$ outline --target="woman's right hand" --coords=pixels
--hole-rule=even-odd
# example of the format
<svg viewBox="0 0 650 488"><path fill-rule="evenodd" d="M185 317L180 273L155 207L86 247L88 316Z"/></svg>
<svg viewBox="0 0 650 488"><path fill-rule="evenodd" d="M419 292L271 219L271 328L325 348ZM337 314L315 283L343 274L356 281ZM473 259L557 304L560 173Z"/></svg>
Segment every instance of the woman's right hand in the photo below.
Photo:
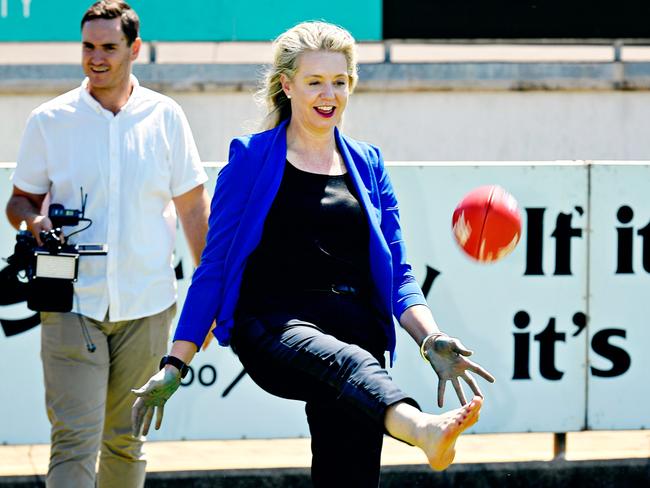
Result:
<svg viewBox="0 0 650 488"><path fill-rule="evenodd" d="M484 397L472 373L477 374L492 384L496 380L489 372L479 365L468 359L473 353L462 344L459 339L451 337L443 333L438 333L426 338L422 346L422 354L429 362L439 378L438 391L438 406L443 408L445 388L447 381L451 382L462 406L468 403L459 379L463 379L471 388L475 396Z"/></svg>
<svg viewBox="0 0 650 488"><path fill-rule="evenodd" d="M156 420L155 429L158 430L162 423L164 408L165 403L179 387L181 382L181 375L179 370L173 366L167 365L148 380L147 383L138 389L131 389L132 393L138 397L135 401L131 412L133 434L135 438L141 435L147 435L155 411L156 415Z"/></svg>

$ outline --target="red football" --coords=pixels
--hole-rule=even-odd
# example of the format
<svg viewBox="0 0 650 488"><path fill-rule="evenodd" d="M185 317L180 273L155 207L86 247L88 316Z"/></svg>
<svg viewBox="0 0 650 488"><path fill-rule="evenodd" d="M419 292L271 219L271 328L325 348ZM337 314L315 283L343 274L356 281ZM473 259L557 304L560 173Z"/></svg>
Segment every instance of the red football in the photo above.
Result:
<svg viewBox="0 0 650 488"><path fill-rule="evenodd" d="M492 262L500 259L510 253L516 246L520 239L521 231L521 218L516 200L513 196L501 187L494 185L478 187L468 193L457 206L453 214L452 223L453 233L458 243L465 253L475 260L482 262Z"/></svg>

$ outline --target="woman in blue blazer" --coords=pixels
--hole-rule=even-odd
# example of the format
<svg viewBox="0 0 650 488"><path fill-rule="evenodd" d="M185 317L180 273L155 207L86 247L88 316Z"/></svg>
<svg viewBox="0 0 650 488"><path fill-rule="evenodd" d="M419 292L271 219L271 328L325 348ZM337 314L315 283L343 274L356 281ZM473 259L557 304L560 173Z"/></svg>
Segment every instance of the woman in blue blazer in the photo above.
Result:
<svg viewBox="0 0 650 488"><path fill-rule="evenodd" d="M269 108L268 131L232 140L228 164L221 170L213 198L206 246L187 295L170 354L161 361L161 371L139 390L134 409L134 433L147 432L154 412L158 407L157 429L160 425L164 403L178 387L182 375L215 321L214 334L221 345L231 345L252 379L271 394L304 401L312 438L312 477L315 486L377 486L383 433L424 449L433 469L444 469L453 461L456 436L477 421L483 398L471 371L493 382L491 374L467 359L471 352L439 330L407 262L400 228L397 202L378 148L343 136L338 127L357 78L354 40L347 31L327 23L307 22L288 30L275 41L275 64L268 75L265 92ZM388 351L392 362L395 348L395 322L404 327L419 345L423 358L430 362L439 377L439 402L441 406L447 379L451 381L463 407L437 416L421 412L416 402L397 387L384 369L384 353ZM458 378L467 382L476 395L468 404Z"/></svg>

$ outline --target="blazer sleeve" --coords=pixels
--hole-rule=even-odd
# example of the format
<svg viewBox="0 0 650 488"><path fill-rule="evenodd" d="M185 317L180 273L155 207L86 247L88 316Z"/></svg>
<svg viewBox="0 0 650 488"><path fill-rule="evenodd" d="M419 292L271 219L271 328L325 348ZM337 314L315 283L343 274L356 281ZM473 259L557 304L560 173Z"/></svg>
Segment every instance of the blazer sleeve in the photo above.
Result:
<svg viewBox="0 0 650 488"><path fill-rule="evenodd" d="M381 211L381 230L391 253L393 278L392 288L393 292L392 303L394 316L399 319L405 310L415 305L428 305L422 291L413 274L412 269L406 258L406 249L401 230L398 203L391 181L385 167L383 158L380 149L371 145L371 150L374 161L374 170L380 197Z"/></svg>
<svg viewBox="0 0 650 488"><path fill-rule="evenodd" d="M199 265L194 273L173 339L194 342L199 350L212 323L218 315L223 294L225 274L225 263L242 214L248 201L249 190L254 172L247 170L248 150L245 139L234 139L230 145L228 162L219 173L212 201L205 246Z"/></svg>

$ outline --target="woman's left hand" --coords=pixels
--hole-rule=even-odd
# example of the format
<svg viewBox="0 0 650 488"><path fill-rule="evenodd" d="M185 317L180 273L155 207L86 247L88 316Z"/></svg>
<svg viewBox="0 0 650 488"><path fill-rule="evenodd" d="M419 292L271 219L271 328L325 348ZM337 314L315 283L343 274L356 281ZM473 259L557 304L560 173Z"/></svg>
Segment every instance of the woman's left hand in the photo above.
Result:
<svg viewBox="0 0 650 488"><path fill-rule="evenodd" d="M483 397L480 388L471 373L476 373L491 383L495 381L494 377L486 370L467 358L473 354L457 339L443 333L428 339L421 350L439 377L438 394L438 407L443 406L446 383L450 380L461 403L465 405L467 401L460 380L463 379L470 387L475 395Z"/></svg>

